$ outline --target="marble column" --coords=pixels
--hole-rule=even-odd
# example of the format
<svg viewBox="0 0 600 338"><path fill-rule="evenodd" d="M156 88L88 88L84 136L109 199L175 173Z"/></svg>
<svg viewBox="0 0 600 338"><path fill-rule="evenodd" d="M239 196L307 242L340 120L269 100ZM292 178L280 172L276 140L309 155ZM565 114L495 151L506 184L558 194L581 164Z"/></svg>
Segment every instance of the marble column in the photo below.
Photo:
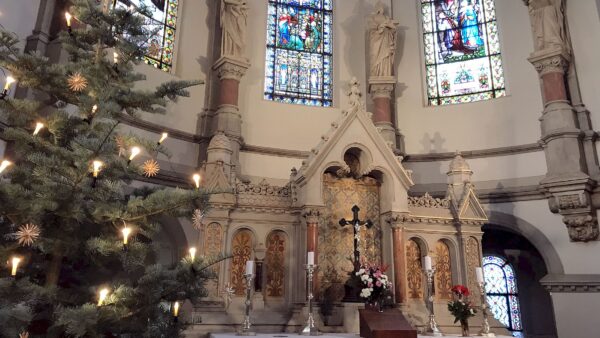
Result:
<svg viewBox="0 0 600 338"><path fill-rule="evenodd" d="M314 252L314 256L315 264L318 265L319 264L318 259L318 233L319 219L321 215L320 211L316 209L306 209L302 216L306 219L306 247L305 260L308 252ZM319 281L318 274L315 274L314 281L313 280L315 298L318 298L318 292L320 284ZM301 258L299 261L303 261Z"/></svg>
<svg viewBox="0 0 600 338"><path fill-rule="evenodd" d="M400 304L406 304L407 297L406 278L406 259L404 235L404 223L406 216L405 214L396 214L387 218L387 222L389 223L392 229L392 241L393 257L394 277L393 275L394 287L395 303Z"/></svg>
<svg viewBox="0 0 600 338"><path fill-rule="evenodd" d="M544 148L547 165L547 175L539 184L548 192L550 211L563 215L563 221L566 225L571 241L588 241L598 239L598 224L595 210L591 202L590 194L596 184L588 175L586 165L586 157L582 143L584 133L579 127L575 110L572 106L567 93L565 74L571 61L571 55L569 50L563 47L554 47L533 52L528 60L533 64L539 74L544 105L544 110L540 119L542 134L540 142Z"/></svg>
<svg viewBox="0 0 600 338"><path fill-rule="evenodd" d="M212 121L212 135L222 132L232 141L232 146L233 150L232 159L238 173L240 169L239 162L239 151L243 142L241 131L242 117L238 108L239 86L242 77L244 76L250 65L247 61L233 57L223 56L217 60L213 67L217 74L220 81L217 109Z"/></svg>
<svg viewBox="0 0 600 338"><path fill-rule="evenodd" d="M372 118L375 125L388 145L394 150L397 148L396 136L397 132L393 116L392 105L392 94L395 88L396 80L393 76L387 76L383 77L369 77L369 90L373 103L373 113Z"/></svg>

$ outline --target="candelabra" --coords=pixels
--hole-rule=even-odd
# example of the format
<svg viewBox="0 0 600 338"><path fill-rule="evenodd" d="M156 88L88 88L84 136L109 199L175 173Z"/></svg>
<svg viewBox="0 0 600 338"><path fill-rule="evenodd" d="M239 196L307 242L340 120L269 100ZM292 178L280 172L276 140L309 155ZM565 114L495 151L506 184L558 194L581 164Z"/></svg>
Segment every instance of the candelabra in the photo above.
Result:
<svg viewBox="0 0 600 338"><path fill-rule="evenodd" d="M321 334L316 327L313 315L313 303L312 301L314 297L313 294L313 277L314 273L317 269L317 265L311 264L306 264L305 268L307 272L308 286L308 317L306 325L301 332L301 335L317 336Z"/></svg>
<svg viewBox="0 0 600 338"><path fill-rule="evenodd" d="M430 336L443 336L442 332L438 329L437 323L435 319L434 308L434 303L433 284L433 280L435 269L433 268L431 269L425 269L424 272L427 278L427 299L426 303L429 313L429 320L426 331L423 335Z"/></svg>
<svg viewBox="0 0 600 338"><path fill-rule="evenodd" d="M485 283L480 282L478 284L481 297L481 305L483 317L483 322L481 331L478 334L478 336L489 337L495 337L494 333L490 332L490 328L488 320L489 311L488 313L489 306L487 302L485 287Z"/></svg>
<svg viewBox="0 0 600 338"><path fill-rule="evenodd" d="M250 311L252 303L251 298L251 293L253 285L253 274L244 274L246 281L246 290L245 311L245 315L244 320L242 324L241 330L237 332L237 335L242 336L255 336L257 333L250 331L251 327L250 315Z"/></svg>

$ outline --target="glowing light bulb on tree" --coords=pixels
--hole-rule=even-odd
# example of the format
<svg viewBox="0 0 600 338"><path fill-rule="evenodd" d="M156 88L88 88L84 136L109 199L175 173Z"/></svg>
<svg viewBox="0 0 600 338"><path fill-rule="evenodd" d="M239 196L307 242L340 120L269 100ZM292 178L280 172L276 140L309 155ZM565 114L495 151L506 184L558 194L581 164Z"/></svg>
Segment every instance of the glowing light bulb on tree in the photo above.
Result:
<svg viewBox="0 0 600 338"><path fill-rule="evenodd" d="M142 150L138 147L132 147L130 151L130 156L128 160L128 165L141 151Z"/></svg>
<svg viewBox="0 0 600 338"><path fill-rule="evenodd" d="M103 167L103 162L99 161L100 160L97 160L93 161L93 169L92 173L94 178L97 178L101 169L102 165Z"/></svg>
<svg viewBox="0 0 600 338"><path fill-rule="evenodd" d="M0 99L4 99L8 94L8 92L13 82L14 83L16 80L11 76L7 76L6 79L5 85L3 90L1 94L0 92Z"/></svg>
<svg viewBox="0 0 600 338"><path fill-rule="evenodd" d="M11 272L11 276L16 276L18 267L19 263L20 265L21 259L22 258L14 256L16 257L12 257L11 262L12 268Z"/></svg>
<svg viewBox="0 0 600 338"><path fill-rule="evenodd" d="M174 301L173 308L173 313L175 320L177 319L179 312L180 305L178 301L176 301L175 303Z"/></svg>
<svg viewBox="0 0 600 338"><path fill-rule="evenodd" d="M194 262L195 258L195 257L197 250L195 247L191 247L190 249L189 247L189 253L191 262Z"/></svg>
<svg viewBox="0 0 600 338"><path fill-rule="evenodd" d="M159 138L158 145L162 144L162 141L163 143L166 138L167 140L168 134L169 133L164 132L163 132L160 139Z"/></svg>
<svg viewBox="0 0 600 338"><path fill-rule="evenodd" d="M104 303L108 295L109 291L107 288L104 288L99 291L99 294L97 306L102 306Z"/></svg>
<svg viewBox="0 0 600 338"><path fill-rule="evenodd" d="M69 12L65 12L65 18L66 20L67 28L70 34L72 32L72 28L71 23L72 16Z"/></svg>
<svg viewBox="0 0 600 338"><path fill-rule="evenodd" d="M200 184L201 178L200 174L194 174L193 177L192 177L196 187L198 189L200 188Z"/></svg>
<svg viewBox="0 0 600 338"><path fill-rule="evenodd" d="M35 136L44 128L44 124L40 122L37 122L36 125L35 129L33 133L33 136Z"/></svg>
<svg viewBox="0 0 600 338"><path fill-rule="evenodd" d="M128 243L128 241L129 235L130 235L132 230L128 227L124 227L122 230L123 238L123 244L125 247Z"/></svg>
<svg viewBox="0 0 600 338"><path fill-rule="evenodd" d="M91 113L93 115L95 114L98 108L97 104L94 104L92 108Z"/></svg>
<svg viewBox="0 0 600 338"><path fill-rule="evenodd" d="M13 164L11 163L13 162L11 162L7 160L3 160L0 164L0 174L8 167Z"/></svg>

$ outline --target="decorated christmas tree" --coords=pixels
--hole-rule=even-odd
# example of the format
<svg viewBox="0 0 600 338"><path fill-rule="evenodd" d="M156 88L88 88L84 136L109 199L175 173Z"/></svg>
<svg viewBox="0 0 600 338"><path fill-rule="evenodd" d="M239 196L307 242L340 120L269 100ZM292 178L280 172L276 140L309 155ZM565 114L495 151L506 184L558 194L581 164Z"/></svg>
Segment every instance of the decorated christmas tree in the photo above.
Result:
<svg viewBox="0 0 600 338"><path fill-rule="evenodd" d="M168 102L189 94L185 89L200 84L200 81L173 81L162 84L152 91L135 89L145 77L134 70L143 60L149 38L154 32L144 25L143 14L147 8L112 8L111 1L75 0L66 17L68 28L60 37L69 60L56 63L41 55L20 53L17 39L9 32L0 31L0 65L7 75L5 90L0 99L0 119L5 123L0 137L9 143L0 168L0 261L8 263L0 269L0 337L179 337L184 328L182 321L177 320L180 304L187 300L195 301L204 294L203 282L211 275L206 266L221 258L194 257L195 251L173 266L158 265L158 242L156 238L162 228L158 218L165 215L178 217L205 212L209 193L201 189L198 175L187 187L175 188L146 187L134 189L131 183L143 175L154 176L160 170L156 156L169 153L162 143L167 134L157 140L145 140L121 128L120 121L124 115L134 116L140 112L165 113ZM17 99L7 94L17 87L21 88ZM146 155L147 161L143 162L137 154Z"/></svg>

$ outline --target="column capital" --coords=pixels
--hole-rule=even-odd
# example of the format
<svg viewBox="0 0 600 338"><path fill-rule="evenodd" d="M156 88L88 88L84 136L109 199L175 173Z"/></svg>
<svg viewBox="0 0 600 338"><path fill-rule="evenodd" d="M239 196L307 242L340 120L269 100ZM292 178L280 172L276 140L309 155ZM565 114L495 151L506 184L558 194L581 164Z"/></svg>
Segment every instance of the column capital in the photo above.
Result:
<svg viewBox="0 0 600 338"><path fill-rule="evenodd" d="M385 215L384 216L384 221L389 224L392 229L400 229L404 228L405 223L409 220L409 213L405 212L391 212Z"/></svg>
<svg viewBox="0 0 600 338"><path fill-rule="evenodd" d="M396 79L392 76L387 76L385 77L371 77L368 79L369 87L369 91L373 99L380 98L384 98L391 99L391 94L395 87Z"/></svg>
<svg viewBox="0 0 600 338"><path fill-rule="evenodd" d="M574 215L567 215L563 217L563 221L567 227L570 239L574 242L586 242L591 241L598 240L599 234L599 230L597 216L590 214L578 214Z"/></svg>
<svg viewBox="0 0 600 338"><path fill-rule="evenodd" d="M540 76L543 76L549 73L560 73L564 74L568 68L571 60L571 56L567 49L563 48L555 48L551 49L545 49L532 53L528 59L529 62L533 64Z"/></svg>
<svg viewBox="0 0 600 338"><path fill-rule="evenodd" d="M220 80L231 79L239 82L251 65L247 60L236 58L224 56L219 58L213 66L213 69L217 71L217 74Z"/></svg>
<svg viewBox="0 0 600 338"><path fill-rule="evenodd" d="M319 208L305 208L302 213L302 218L303 216L306 220L307 225L314 224L318 224L319 222L319 218L320 218L322 214Z"/></svg>

